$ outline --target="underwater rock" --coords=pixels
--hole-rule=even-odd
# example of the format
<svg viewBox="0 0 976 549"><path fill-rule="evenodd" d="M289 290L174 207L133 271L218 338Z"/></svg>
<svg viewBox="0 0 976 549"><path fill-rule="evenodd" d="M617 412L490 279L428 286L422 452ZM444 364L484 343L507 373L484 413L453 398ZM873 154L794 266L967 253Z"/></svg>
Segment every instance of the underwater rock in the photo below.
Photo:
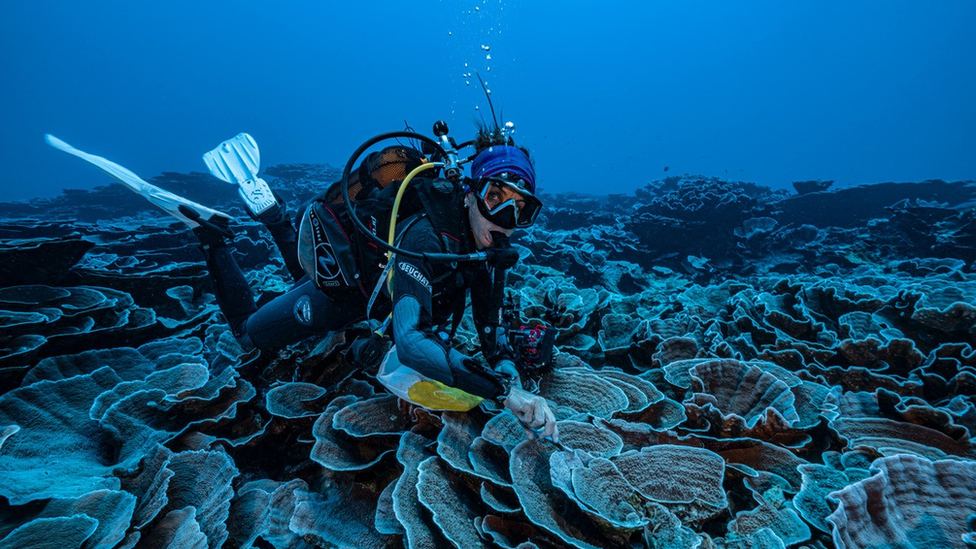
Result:
<svg viewBox="0 0 976 549"><path fill-rule="evenodd" d="M795 181L791 183L796 192L801 195L816 192L826 191L833 185L834 181L830 180L825 181L815 180L810 180L806 181Z"/></svg>

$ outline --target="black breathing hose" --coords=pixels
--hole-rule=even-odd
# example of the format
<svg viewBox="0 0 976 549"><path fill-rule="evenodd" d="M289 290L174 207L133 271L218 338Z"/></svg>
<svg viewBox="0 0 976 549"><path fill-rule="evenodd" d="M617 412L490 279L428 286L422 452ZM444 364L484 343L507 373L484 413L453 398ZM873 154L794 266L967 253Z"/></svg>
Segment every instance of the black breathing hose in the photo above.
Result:
<svg viewBox="0 0 976 549"><path fill-rule="evenodd" d="M396 247L371 232L357 216L355 210L354 201L349 196L349 176L355 164L359 158L367 149L384 140L401 138L406 139L415 139L434 147L437 152L446 157L448 153L444 149L436 140L415 132L403 131L395 131L377 135L366 141L357 148L345 165L341 180L341 190L344 203L356 229L365 236L373 243L383 249L403 256L430 262L448 263L464 261L480 261L487 260L495 255L489 251L463 255L440 253L420 253Z"/></svg>
<svg viewBox="0 0 976 549"><path fill-rule="evenodd" d="M379 134L367 140L356 149L345 165L341 180L341 190L345 206L356 228L373 243L388 251L417 259L425 259L424 254L396 248L372 233L358 217L355 211L354 200L349 197L349 176L356 162L362 154L370 147L384 140L401 138L408 139L416 139L434 147L443 154L446 154L438 142L431 138L415 132L403 131L396 131Z"/></svg>

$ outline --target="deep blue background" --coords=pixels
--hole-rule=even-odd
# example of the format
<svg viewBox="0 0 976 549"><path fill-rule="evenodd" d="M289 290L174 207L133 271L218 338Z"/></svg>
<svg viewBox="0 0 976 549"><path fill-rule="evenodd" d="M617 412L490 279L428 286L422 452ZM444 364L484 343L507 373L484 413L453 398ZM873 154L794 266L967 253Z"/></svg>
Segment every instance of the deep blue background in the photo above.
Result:
<svg viewBox="0 0 976 549"><path fill-rule="evenodd" d="M375 1L343 4L321 1L169 1L165 2L14 0L0 8L0 118L1 199L18 199L106 183L109 179L95 169L44 145L42 135L49 131L79 148L111 158L148 178L162 171L205 171L200 155L236 132L249 131L261 145L264 163L321 162L341 164L358 143L377 132L402 128L404 119L426 132L435 119L446 118L459 138L469 138L475 117L488 111L474 76L466 87L464 73L480 70L505 118L517 123L517 138L534 151L541 183L547 191L625 192L668 174L699 173L781 186L803 179L835 179L841 185L887 181L976 179L976 1L751 1L624 2L455 0Z"/></svg>

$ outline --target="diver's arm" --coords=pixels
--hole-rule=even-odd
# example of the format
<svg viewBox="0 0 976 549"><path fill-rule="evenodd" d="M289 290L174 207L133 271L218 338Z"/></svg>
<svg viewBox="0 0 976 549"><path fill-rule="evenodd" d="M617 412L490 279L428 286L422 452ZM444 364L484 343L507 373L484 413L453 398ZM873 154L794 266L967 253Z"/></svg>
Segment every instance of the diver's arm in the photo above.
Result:
<svg viewBox="0 0 976 549"><path fill-rule="evenodd" d="M493 296L493 275L487 268L477 269L472 278L471 291L471 299L473 319L480 341L482 353L486 361L494 367L503 361L510 361L514 358L509 347L499 341L499 333L498 329L501 324L500 316L502 303L495 303Z"/></svg>
<svg viewBox="0 0 976 549"><path fill-rule="evenodd" d="M422 306L414 296L404 296L398 299L393 311L393 325L398 359L407 366L428 377L482 398L497 398L508 393L508 384L503 377L489 370L476 361L464 355L440 340L428 330L421 329L420 322Z"/></svg>
<svg viewBox="0 0 976 549"><path fill-rule="evenodd" d="M472 277L471 292L472 313L483 356L496 372L507 377L514 386L521 387L520 376L514 362L514 355L509 345L500 339L502 333L499 328L503 320L500 318L502 303L497 303L494 298L493 285L493 274L488 268L477 269Z"/></svg>
<svg viewBox="0 0 976 549"><path fill-rule="evenodd" d="M528 438L549 437L555 442L559 442L555 417L546 400L509 383L505 376L487 369L480 363L461 354L419 328L421 306L415 298L408 296L398 299L393 312L393 324L398 359L404 364L428 377L483 398L501 400L505 408L511 411L522 424Z"/></svg>
<svg viewBox="0 0 976 549"><path fill-rule="evenodd" d="M508 393L508 384L506 379L452 348L449 341L442 341L431 329L433 287L430 282L432 276L429 266L422 260L397 256L393 270L392 294L394 302L392 323L398 358L405 365L430 378L472 394L486 398L495 398ZM420 252L441 252L441 246L433 227L427 220L422 220L409 227L401 240L401 247Z"/></svg>

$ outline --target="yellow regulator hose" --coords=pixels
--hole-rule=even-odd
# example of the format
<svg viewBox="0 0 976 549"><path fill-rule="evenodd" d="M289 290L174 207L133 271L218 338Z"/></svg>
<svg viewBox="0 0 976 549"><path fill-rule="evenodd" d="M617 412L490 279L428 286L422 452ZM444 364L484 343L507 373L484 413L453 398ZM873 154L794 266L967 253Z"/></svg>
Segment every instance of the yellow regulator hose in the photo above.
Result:
<svg viewBox="0 0 976 549"><path fill-rule="evenodd" d="M439 162L435 163L431 162L427 162L417 167L410 172L402 182L398 190L391 214L388 242L390 246L394 246L396 222L401 201L408 186L414 177L426 170L434 168L440 168L445 165ZM387 282L392 298L392 285L393 269L390 269L387 276ZM392 252L388 252L388 260L392 260Z"/></svg>
<svg viewBox="0 0 976 549"><path fill-rule="evenodd" d="M394 242L395 230L399 208L402 199L408 186L414 177L426 170L430 169L443 167L444 163L437 163L427 162L417 167L410 172L403 181L400 186L395 200L391 214L390 226L388 240L389 245L393 246Z"/></svg>

